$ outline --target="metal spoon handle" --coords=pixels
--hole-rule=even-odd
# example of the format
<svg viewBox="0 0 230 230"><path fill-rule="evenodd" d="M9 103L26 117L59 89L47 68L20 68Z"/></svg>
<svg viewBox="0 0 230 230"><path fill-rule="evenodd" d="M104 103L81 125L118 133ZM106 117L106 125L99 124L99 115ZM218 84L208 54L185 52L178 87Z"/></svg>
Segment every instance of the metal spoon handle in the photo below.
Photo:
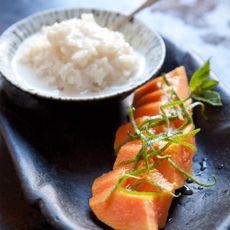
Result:
<svg viewBox="0 0 230 230"><path fill-rule="evenodd" d="M126 23L132 19L134 15L138 13L144 9L150 6L160 0L148 0L146 1L140 6L136 9L130 14L117 22L113 24L109 27L112 30L116 30Z"/></svg>

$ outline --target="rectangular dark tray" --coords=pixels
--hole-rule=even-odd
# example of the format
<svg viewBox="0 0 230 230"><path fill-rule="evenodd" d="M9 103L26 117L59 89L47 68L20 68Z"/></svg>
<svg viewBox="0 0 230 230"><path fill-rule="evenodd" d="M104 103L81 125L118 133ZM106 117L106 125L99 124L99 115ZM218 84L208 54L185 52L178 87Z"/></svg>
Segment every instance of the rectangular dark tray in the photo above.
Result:
<svg viewBox="0 0 230 230"><path fill-rule="evenodd" d="M31 205L35 204L40 207L41 212L53 226L59 229L93 229L110 229L97 220L90 210L88 200L91 195L91 186L94 179L103 173L111 170L115 158L114 156L113 145L115 132L119 125L127 120L127 110L129 99L123 101L89 105L69 103L56 103L37 99L19 91L8 83L2 80L0 95L0 112L1 132L11 155L26 197ZM217 108L206 107L206 113L209 119L205 121L201 116L199 110L195 110L195 122L197 127L201 127L202 131L197 137L198 151L194 160L193 175L201 180L208 181L212 175L216 175L218 180L215 186L210 188L202 188L194 184L189 184L194 192L192 196L183 196L179 198L175 198L170 212L169 221L165 229L188 229L192 230L203 229L230 229L230 143L229 139L230 133L230 95L221 83L218 89L222 96L224 105ZM167 72L180 65L184 65L189 76L202 64L195 55L187 51L181 50L169 41L166 40L167 56L161 72ZM207 164L207 168L201 172L203 159Z"/></svg>

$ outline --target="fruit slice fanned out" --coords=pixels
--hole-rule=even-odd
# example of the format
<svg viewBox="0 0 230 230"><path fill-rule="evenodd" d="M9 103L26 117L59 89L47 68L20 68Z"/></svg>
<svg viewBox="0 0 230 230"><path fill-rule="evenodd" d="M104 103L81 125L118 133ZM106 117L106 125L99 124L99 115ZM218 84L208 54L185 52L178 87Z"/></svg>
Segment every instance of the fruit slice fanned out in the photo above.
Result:
<svg viewBox="0 0 230 230"><path fill-rule="evenodd" d="M120 188L116 189L106 201L105 197L110 193L113 188L114 184L118 181L121 175L123 175L124 171L122 168L112 171L107 174L103 175L103 179L97 179L94 183L93 188L94 194L89 203L91 208L97 217L97 218L111 227L118 230L158 230L156 208L152 208L154 206L152 197L147 195L145 196L140 196L135 194L131 194ZM110 183L111 181L111 177L114 183ZM97 187L101 187L100 191Z"/></svg>
<svg viewBox="0 0 230 230"><path fill-rule="evenodd" d="M170 82L180 98L180 99L184 99L188 97L190 93L188 85L188 81L185 69L183 66L177 68L166 74L168 81ZM137 104L139 100L147 95L162 89L162 84L165 84L164 81L163 77L161 76L149 82L143 86L136 90L133 105ZM144 104L140 103L138 107L139 107ZM162 97L158 100L162 102ZM151 104L154 101L150 101ZM164 95L163 93L162 96Z"/></svg>
<svg viewBox="0 0 230 230"><path fill-rule="evenodd" d="M128 123L123 125L117 130L115 140L114 147L117 151L117 157L113 167L113 170L96 179L92 187L92 197L89 202L92 209L98 219L115 229L122 230L154 230L165 226L169 210L175 190L183 186L185 182L185 176L171 165L167 158L169 156L171 160L183 170L189 173L192 171L192 159L195 151L177 142L172 143L157 156L152 155L147 157L143 155L142 158L138 158L140 151L143 147L143 139L137 137L137 133L134 132L133 123ZM133 104L135 106L134 115L135 122L140 131L143 135L147 134L151 136L167 133L166 122L156 126L149 126L146 130L143 124L156 115L162 119L162 106L175 100L170 92L175 91L180 100L187 99L190 95L187 78L184 67L179 67L165 75L167 79L162 76L151 81L137 90L135 93ZM178 116L175 120L170 121L172 130L178 129L186 121ZM194 137L188 135L181 139L185 145L195 145L195 141ZM156 141L146 148L146 154L150 153L151 147L157 150L161 148L161 141ZM191 131L191 127L184 129L182 133L185 134ZM122 181L123 175L129 175ZM189 100L184 103L191 104ZM134 174L138 171L141 173ZM163 159L159 158L166 157Z"/></svg>
<svg viewBox="0 0 230 230"><path fill-rule="evenodd" d="M160 194L159 195L152 197L155 211L157 214L157 223L159 228L163 228L164 227L167 220L168 214L169 209L172 201L174 190L175 192L174 184L169 183L158 170L154 169L149 174L148 178L142 180L138 180L131 178L128 179L127 182L130 185L140 185L135 188L137 192L157 192Z"/></svg>
<svg viewBox="0 0 230 230"><path fill-rule="evenodd" d="M193 172L192 171L192 159L194 154L193 150L187 147L177 144L172 144L172 145L168 147L168 149L164 151L161 155L161 156L170 155L172 160L182 169L189 173ZM176 189L183 187L186 179L186 177L180 172L171 165L166 158L162 160L160 165L156 167L164 176L170 183L174 183ZM183 140L184 141L190 144L195 144L195 140L194 137L189 137Z"/></svg>
<svg viewBox="0 0 230 230"><path fill-rule="evenodd" d="M116 149L121 145L126 142L129 138L128 132L129 133L133 134L134 132L133 128L130 122L125 124L124 124L119 127L116 133L114 147L114 149ZM150 117L148 116L144 116L136 119L136 124L139 125L140 125ZM153 133L156 134L160 133L164 131L164 127L162 126L158 126L153 129L152 130Z"/></svg>

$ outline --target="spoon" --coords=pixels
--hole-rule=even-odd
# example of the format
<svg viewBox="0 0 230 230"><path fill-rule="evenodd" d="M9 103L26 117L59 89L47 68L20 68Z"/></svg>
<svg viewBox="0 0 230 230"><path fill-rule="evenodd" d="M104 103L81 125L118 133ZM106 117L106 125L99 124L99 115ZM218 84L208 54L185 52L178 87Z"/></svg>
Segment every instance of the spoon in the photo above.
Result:
<svg viewBox="0 0 230 230"><path fill-rule="evenodd" d="M134 16L134 15L138 13L144 9L152 5L158 1L160 0L146 0L145 2L136 9L130 14L127 16L123 18L117 22L113 24L109 27L112 30L116 30L122 26L126 23L130 21Z"/></svg>

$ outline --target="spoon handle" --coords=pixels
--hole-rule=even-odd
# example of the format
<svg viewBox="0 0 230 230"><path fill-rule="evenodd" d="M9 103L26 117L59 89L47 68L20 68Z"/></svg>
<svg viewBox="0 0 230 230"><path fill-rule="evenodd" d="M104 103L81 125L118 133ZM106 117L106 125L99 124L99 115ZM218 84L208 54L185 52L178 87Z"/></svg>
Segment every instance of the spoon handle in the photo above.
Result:
<svg viewBox="0 0 230 230"><path fill-rule="evenodd" d="M109 27L112 30L116 30L126 23L130 21L133 17L133 16L141 11L146 8L150 6L160 0L147 0L130 14L117 22L113 24Z"/></svg>

